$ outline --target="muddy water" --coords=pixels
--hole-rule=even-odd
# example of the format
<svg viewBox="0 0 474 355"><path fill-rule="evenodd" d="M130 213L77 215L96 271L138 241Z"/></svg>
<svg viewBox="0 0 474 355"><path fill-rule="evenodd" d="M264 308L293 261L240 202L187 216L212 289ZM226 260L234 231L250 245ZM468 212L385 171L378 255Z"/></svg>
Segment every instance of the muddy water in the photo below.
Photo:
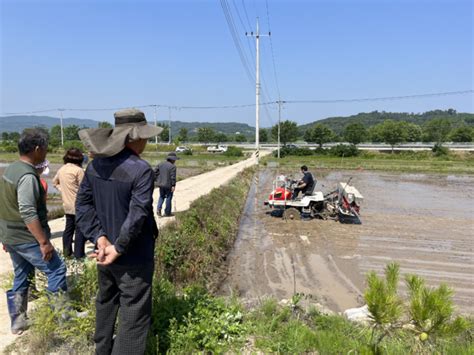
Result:
<svg viewBox="0 0 474 355"><path fill-rule="evenodd" d="M455 290L454 302L462 312L472 314L474 310L474 178L467 176L440 176L436 175L379 173L363 171L316 173L317 189L327 192L335 188L338 181L347 181L352 175L352 182L365 197L362 213L363 225L345 225L330 221L313 220L309 221L287 221L268 215L269 210L262 203L271 190L276 171L268 169L259 174L258 186L254 185L250 191L235 247L229 257L229 274L221 289L222 293L235 292L242 296L252 298L272 295L277 298L290 298L295 291L310 294L330 308L337 311L363 304L361 294L365 286L365 274L372 269L381 274L385 265L391 261L396 261L400 264L402 274L415 273L424 277L429 285L435 286L444 281ZM399 287L404 294L406 289L402 281Z"/></svg>

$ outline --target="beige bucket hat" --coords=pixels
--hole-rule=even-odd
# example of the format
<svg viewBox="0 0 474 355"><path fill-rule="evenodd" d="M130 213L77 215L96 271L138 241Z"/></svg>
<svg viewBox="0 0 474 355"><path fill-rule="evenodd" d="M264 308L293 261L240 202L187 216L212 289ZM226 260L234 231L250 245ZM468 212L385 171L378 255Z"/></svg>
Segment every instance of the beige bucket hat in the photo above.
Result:
<svg viewBox="0 0 474 355"><path fill-rule="evenodd" d="M79 136L88 151L92 153L95 157L109 157L117 154L124 148L128 139L136 140L139 139L148 139L161 133L163 128L148 124L146 120L145 115L142 111L135 109L127 109L114 113L115 123L115 128L106 128L84 129L79 132Z"/></svg>

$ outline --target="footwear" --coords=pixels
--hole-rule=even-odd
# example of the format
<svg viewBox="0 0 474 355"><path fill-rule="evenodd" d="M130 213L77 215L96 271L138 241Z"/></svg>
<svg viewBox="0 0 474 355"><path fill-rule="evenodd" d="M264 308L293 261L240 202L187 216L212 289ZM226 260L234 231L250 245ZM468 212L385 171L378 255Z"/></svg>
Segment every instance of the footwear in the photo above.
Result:
<svg viewBox="0 0 474 355"><path fill-rule="evenodd" d="M162 215L161 210L158 210L157 213L158 217L162 217Z"/></svg>
<svg viewBox="0 0 474 355"><path fill-rule="evenodd" d="M7 304L9 313L11 320L11 330L12 334L20 334L28 328L27 314L28 294L28 290L21 292L13 292L12 290L8 290L6 294L7 294Z"/></svg>
<svg viewBox="0 0 474 355"><path fill-rule="evenodd" d="M166 214L165 217L172 217L176 216L172 213L168 214Z"/></svg>

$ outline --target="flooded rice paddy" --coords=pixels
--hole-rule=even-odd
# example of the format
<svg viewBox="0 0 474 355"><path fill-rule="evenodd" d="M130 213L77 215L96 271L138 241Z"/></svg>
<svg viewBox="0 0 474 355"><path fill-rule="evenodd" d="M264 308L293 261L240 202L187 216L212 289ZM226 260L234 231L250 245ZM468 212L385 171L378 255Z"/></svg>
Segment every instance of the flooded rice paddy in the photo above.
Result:
<svg viewBox="0 0 474 355"><path fill-rule="evenodd" d="M429 285L436 286L444 281L455 290L454 301L460 312L473 314L474 307L474 177L387 173L358 171L315 173L318 189L327 192L335 188L339 181L345 182L352 176L352 183L365 197L361 212L363 225L347 225L328 220L288 221L269 215L270 209L262 204L272 189L272 182L278 171L267 168L259 173L258 185L253 185L249 193L238 237L234 248L229 256L229 273L221 288L222 295L234 292L243 297L254 298L273 296L279 299L290 298L296 292L310 295L334 311L339 311L364 304L362 296L365 286L365 274L372 270L382 275L386 264L394 260L400 264L402 275L400 286L403 295L406 291L402 276L412 273L422 276Z"/></svg>

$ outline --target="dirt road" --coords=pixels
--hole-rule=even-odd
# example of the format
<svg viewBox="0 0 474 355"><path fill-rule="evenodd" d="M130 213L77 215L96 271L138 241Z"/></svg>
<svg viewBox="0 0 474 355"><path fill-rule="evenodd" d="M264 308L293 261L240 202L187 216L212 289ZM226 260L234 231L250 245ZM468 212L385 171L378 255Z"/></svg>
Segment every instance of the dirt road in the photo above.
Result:
<svg viewBox="0 0 474 355"><path fill-rule="evenodd" d="M208 193L213 189L218 187L228 182L246 168L255 165L255 158L252 157L246 160L199 175L195 176L189 178L178 182L174 198L173 210L178 212L188 209L192 201ZM6 297L0 299L0 354L6 346L15 340L16 336L13 336L10 332L10 321L6 304ZM55 247L61 249L61 237L65 222L65 218L60 218L49 222L53 236L53 243ZM13 271L10 258L7 253L0 251L0 278L5 278ZM162 218L156 219L160 227L172 221L174 217L170 218ZM155 209L159 194L157 188L154 193ZM262 157L270 152L261 152ZM89 245L90 250L92 245Z"/></svg>
<svg viewBox="0 0 474 355"><path fill-rule="evenodd" d="M381 274L386 264L393 260L400 264L402 274L415 273L425 278L428 284L435 286L444 281L455 290L454 302L460 311L472 314L474 310L474 205L474 177L354 172L316 174L318 187L327 192L340 181L345 181L352 175L354 185L361 191L365 198L362 210L363 225L345 225L332 221L287 221L268 215L269 209L262 205L271 190L274 171L267 170L260 174L258 192L254 187L250 194L235 247L229 258L229 275L220 292L227 294L231 291L248 298L271 296L290 299L294 291L311 295L334 311L339 311L362 304L361 294L365 286L365 274L372 269ZM401 291L405 292L404 282L401 282ZM258 197L255 205L255 192Z"/></svg>

